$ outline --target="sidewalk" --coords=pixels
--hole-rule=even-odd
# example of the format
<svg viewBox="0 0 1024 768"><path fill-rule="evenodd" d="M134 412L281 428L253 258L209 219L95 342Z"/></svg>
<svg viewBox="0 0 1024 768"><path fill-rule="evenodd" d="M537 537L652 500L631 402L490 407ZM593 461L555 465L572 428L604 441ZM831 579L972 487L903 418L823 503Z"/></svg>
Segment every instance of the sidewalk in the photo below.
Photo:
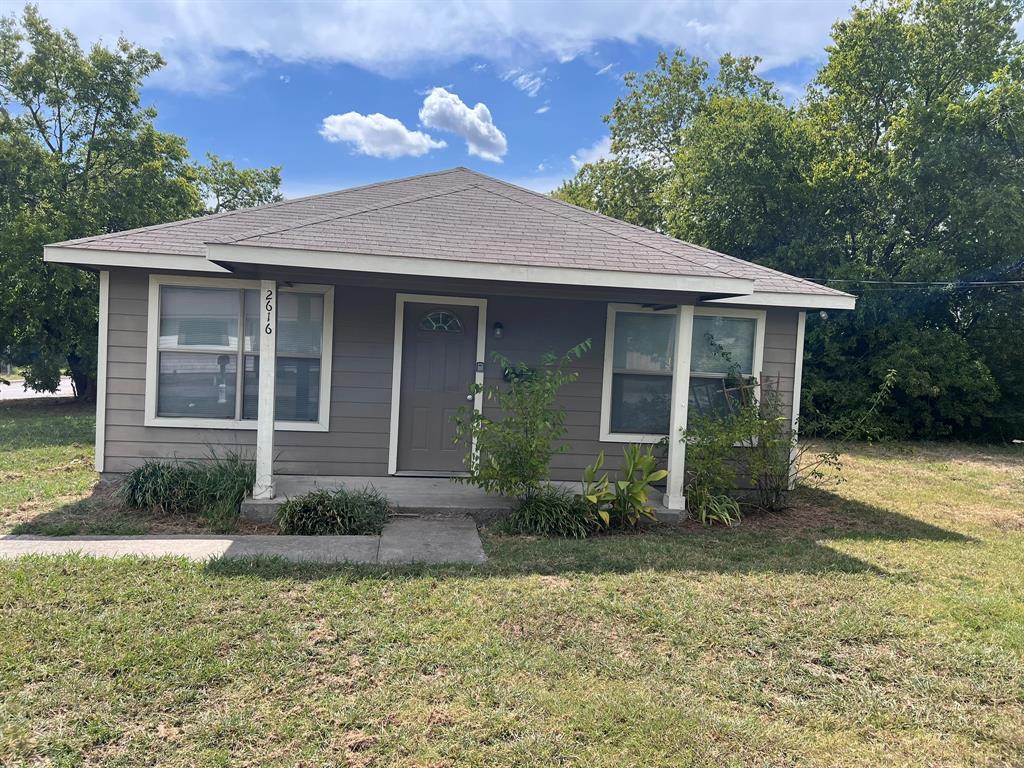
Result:
<svg viewBox="0 0 1024 768"><path fill-rule="evenodd" d="M66 376L61 377L58 390L54 393L31 390L26 390L22 379L13 379L0 375L0 379L5 378L11 381L10 385L0 384L0 401L34 399L74 397L74 393L71 378Z"/></svg>
<svg viewBox="0 0 1024 768"><path fill-rule="evenodd" d="M468 517L432 518L396 517L387 522L381 536L299 536L265 535L221 536L213 535L95 536L46 537L27 535L0 535L0 559L11 559L27 555L58 555L72 553L101 557L181 557L200 562L218 558L280 557L292 561L335 563L484 563L486 559L474 521Z"/></svg>

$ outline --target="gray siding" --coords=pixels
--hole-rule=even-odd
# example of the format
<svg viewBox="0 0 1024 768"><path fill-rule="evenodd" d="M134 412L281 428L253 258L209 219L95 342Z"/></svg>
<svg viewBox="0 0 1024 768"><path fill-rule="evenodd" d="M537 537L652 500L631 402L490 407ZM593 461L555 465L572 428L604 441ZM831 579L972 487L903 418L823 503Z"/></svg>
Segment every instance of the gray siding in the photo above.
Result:
<svg viewBox="0 0 1024 768"><path fill-rule="evenodd" d="M147 459L173 458L190 459L207 457L211 451L234 449L254 453L255 432L250 430L186 429L144 426L145 372L149 274L139 270L111 270L109 286L108 358L105 447L105 472L125 472Z"/></svg>
<svg viewBox="0 0 1024 768"><path fill-rule="evenodd" d="M399 290L417 292L416 286L397 287L336 285L330 421L329 432L276 432L275 437L275 472L288 474L381 476L387 473L393 350L395 293ZM552 471L555 480L578 480L582 469L604 449L610 469L616 466L624 444L600 442L599 428L606 307L604 300L476 294L488 297L486 378L489 383L500 381L500 369L489 357L495 350L514 360L536 363L546 351L560 353L587 338L593 339L591 351L578 363L579 379L565 388L560 400L566 411L568 451L554 457ZM111 271L108 362L106 465L107 472L124 472L147 459L205 457L212 449L254 451L255 430L192 429L144 426L144 406L148 273L135 270ZM797 314L796 310L770 310L767 316L763 372L766 377L779 377L787 409L792 401ZM504 324L504 339L494 340L489 330L495 321Z"/></svg>

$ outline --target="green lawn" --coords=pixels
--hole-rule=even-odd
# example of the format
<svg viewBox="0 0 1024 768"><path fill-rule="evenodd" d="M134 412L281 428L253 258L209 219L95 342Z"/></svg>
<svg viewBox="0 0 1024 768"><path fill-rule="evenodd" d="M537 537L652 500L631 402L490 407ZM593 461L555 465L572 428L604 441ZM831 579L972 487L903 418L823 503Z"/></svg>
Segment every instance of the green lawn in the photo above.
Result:
<svg viewBox="0 0 1024 768"><path fill-rule="evenodd" d="M177 561L97 561L75 558L30 559L0 565L0 765L574 766L815 765L1021 766L1024 762L1024 457L1019 450L906 445L857 449L845 464L847 481L832 492L803 492L788 514L747 520L735 530L698 528L570 542L484 536L491 560L486 566L393 569L295 566L272 562L193 565ZM43 516L90 486L88 416L73 409L0 414L0 513L31 501ZM12 433L25 439L8 451Z"/></svg>

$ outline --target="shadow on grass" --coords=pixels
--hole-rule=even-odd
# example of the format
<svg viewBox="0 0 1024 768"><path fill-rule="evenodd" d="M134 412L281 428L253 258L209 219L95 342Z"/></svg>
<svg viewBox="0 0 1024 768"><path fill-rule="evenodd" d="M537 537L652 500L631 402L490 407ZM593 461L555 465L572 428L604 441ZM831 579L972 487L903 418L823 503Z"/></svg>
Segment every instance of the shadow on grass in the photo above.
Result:
<svg viewBox="0 0 1024 768"><path fill-rule="evenodd" d="M532 574L676 572L739 574L775 573L792 574L861 573L887 574L883 569L822 543L831 540L846 540L967 544L973 538L888 510L846 499L827 492L802 492L794 509L782 514L753 517L734 529L706 528L692 522L676 527L660 527L638 534L605 535L583 540L547 539L493 535L485 529L482 539L490 561L482 565L397 565L309 564L269 558L235 559L228 557L207 564L210 573L222 576L294 580L434 577L457 578Z"/></svg>

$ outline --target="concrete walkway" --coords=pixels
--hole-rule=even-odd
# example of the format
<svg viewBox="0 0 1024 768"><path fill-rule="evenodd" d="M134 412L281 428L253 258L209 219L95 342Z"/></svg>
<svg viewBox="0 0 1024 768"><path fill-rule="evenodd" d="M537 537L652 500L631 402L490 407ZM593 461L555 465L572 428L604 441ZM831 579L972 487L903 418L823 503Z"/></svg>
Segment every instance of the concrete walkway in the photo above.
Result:
<svg viewBox="0 0 1024 768"><path fill-rule="evenodd" d="M103 557L135 556L140 557L181 557L200 562L218 558L280 557L292 561L335 563L481 563L486 561L475 523L469 517L430 518L396 517L388 521L381 536L305 536L259 535L224 536L210 535L98 536L47 537L28 535L0 535L0 559L11 559L26 555L58 555L72 553Z"/></svg>
<svg viewBox="0 0 1024 768"><path fill-rule="evenodd" d="M0 401L34 399L57 398L74 397L74 391L71 378L66 376L61 377L58 390L54 393L25 389L23 379L13 380L0 374L0 379L5 379L12 381L10 385L0 384Z"/></svg>

